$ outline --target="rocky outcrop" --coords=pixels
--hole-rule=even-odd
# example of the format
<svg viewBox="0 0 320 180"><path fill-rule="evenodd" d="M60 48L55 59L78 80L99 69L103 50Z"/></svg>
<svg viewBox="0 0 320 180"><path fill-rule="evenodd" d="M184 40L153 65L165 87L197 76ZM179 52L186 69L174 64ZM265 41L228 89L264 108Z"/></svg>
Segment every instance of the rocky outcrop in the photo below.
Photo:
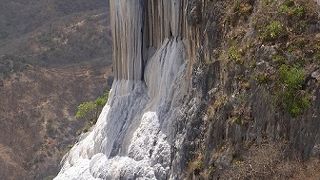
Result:
<svg viewBox="0 0 320 180"><path fill-rule="evenodd" d="M173 166L183 168L184 172L176 171L184 177L192 178L199 177L207 179L254 178L286 178L295 176L282 169L277 169L290 159L297 159L304 160L307 164L309 158L319 160L318 148L320 130L319 119L320 112L319 107L320 89L316 76L319 65L313 62L315 55L308 56L286 52L289 57L284 58L305 58L310 60L301 66L305 74L304 84L295 98L299 98L299 93L310 93L310 106L297 117L291 115L282 103L289 100L279 96L281 90L277 90L277 86L284 88L281 84L281 67L272 61L277 51L290 51L290 49L280 48L284 43L295 44L295 35L299 33L303 40L310 36L314 36L320 32L313 28L319 21L318 8L312 0L302 6L300 1L290 1L292 8L298 7L305 10L304 16L296 17L288 17L275 7L276 4L285 7L282 1L274 4L264 4L259 1L243 1L236 2L207 1L195 1L203 5L196 6L186 13L196 17L190 18L189 27L191 38L190 44L195 55L191 57L193 71L191 91L194 92L190 99L201 98L197 118L193 118L190 114L183 118L186 122L179 124L184 127L180 132L185 132L184 143L175 156L179 158L180 166ZM306 32L302 33L297 30L293 30L294 35L288 35L287 39L282 39L277 42L268 42L261 40L261 30L259 26L263 28L273 21L279 21L289 28L294 18L298 21L308 21ZM265 164L265 169L256 170L251 156L246 154L254 146L263 146L270 143L280 155L274 159L270 156L270 161L277 161L271 166ZM256 75L264 72L272 79L264 85ZM241 162L250 164L250 168L243 174L234 167L240 167ZM263 11L270 11L274 8L275 17L265 15ZM202 7L200 15L192 11L197 7ZM288 167L289 171L302 171L292 167ZM183 160L190 162L186 166L182 164ZM274 173L269 173L267 168L273 169ZM185 108L192 110L192 104ZM270 149L260 154L269 153ZM232 175L232 171L239 172ZM289 161L294 165L296 162ZM266 24L256 25L260 23Z"/></svg>

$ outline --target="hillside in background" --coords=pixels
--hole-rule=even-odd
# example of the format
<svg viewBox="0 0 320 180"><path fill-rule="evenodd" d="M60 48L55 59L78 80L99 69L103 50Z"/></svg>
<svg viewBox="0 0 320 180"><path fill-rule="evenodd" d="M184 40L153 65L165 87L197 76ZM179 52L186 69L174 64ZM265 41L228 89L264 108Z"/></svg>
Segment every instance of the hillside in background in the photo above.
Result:
<svg viewBox="0 0 320 180"><path fill-rule="evenodd" d="M60 160L67 150L69 145L74 143L78 135L86 125L86 120L78 120L74 118L76 107L80 102L93 99L102 94L104 90L110 87L112 81L111 72L111 43L108 13L108 1L100 0L93 0L89 1L83 0L0 0L0 120L0 178L5 179L42 179L49 178L57 173Z"/></svg>

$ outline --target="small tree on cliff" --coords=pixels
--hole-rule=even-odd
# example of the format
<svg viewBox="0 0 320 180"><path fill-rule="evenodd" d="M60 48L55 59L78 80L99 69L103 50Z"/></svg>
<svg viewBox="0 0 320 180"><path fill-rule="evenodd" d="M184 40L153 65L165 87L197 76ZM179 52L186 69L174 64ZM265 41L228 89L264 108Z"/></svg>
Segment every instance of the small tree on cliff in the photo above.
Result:
<svg viewBox="0 0 320 180"><path fill-rule="evenodd" d="M97 98L96 100L92 101L83 102L77 107L76 118L87 118L91 121L96 122L100 113L102 109L105 105L106 104L108 99L109 93L107 90L103 95Z"/></svg>

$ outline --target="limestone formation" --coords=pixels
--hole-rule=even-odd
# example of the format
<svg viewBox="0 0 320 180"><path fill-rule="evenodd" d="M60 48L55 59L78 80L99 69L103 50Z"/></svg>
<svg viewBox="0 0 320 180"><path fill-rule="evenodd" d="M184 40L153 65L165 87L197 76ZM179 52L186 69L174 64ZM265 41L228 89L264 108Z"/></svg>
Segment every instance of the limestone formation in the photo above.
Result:
<svg viewBox="0 0 320 180"><path fill-rule="evenodd" d="M184 39L186 24L183 13L186 5L185 0L152 0L148 1L140 0L111 0L110 2L113 42L113 53L115 78L109 100L92 132L87 134L73 147L64 160L63 167L56 180L63 179L134 179L138 178L151 179L165 179L169 177L171 162L172 140L169 136L171 131L170 120L177 116L179 100L183 98L185 87L180 88L184 81L186 58Z"/></svg>

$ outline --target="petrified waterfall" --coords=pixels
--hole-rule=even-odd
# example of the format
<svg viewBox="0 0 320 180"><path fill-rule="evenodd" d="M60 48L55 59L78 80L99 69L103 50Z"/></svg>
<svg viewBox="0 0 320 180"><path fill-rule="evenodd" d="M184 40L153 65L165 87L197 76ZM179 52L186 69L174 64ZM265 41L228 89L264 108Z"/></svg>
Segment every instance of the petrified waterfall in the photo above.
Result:
<svg viewBox="0 0 320 180"><path fill-rule="evenodd" d="M186 22L184 18L184 10L187 2L183 0L111 0L110 4L113 33L113 54L115 79L109 99L92 131L82 136L79 141L64 158L62 170L55 179L117 179L121 178L128 179L168 179L171 175L170 171L172 166L173 144L179 142L172 133L173 129L172 120L181 113L179 109L187 88L185 77L186 71L186 53L185 46Z"/></svg>

